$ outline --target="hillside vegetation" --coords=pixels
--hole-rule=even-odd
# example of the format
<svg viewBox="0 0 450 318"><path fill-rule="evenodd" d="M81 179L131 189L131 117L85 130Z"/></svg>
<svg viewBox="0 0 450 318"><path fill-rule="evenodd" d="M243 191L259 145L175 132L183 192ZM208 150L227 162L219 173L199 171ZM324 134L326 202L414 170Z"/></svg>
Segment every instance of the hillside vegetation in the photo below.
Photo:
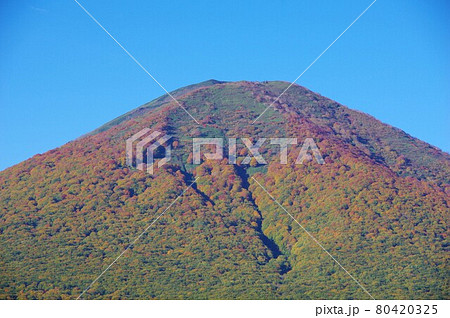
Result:
<svg viewBox="0 0 450 318"><path fill-rule="evenodd" d="M255 179L377 299L449 299L449 234L450 155L368 115L348 108L297 85L292 86L253 126L252 122L288 85L283 82L241 82L227 83L212 80L180 89L174 93L180 102L201 124L196 124L179 106L166 96L135 109L92 132L59 148L38 155L0 173L0 299L74 299L159 215L198 177L197 181L82 297L86 299L368 299L369 295L286 214L255 181ZM290 147L287 166L278 162L278 148L266 142L260 150L268 165L258 165L253 159L248 166L241 163L248 151L239 143L237 165L228 165L226 149L224 160L203 160L200 165L192 164L192 137L252 138L297 137L300 144ZM125 140L145 127L170 134L173 148L171 162L155 171L153 175L128 167L125 162ZM304 138L314 138L326 163L320 166L314 159L299 166L294 163Z"/></svg>

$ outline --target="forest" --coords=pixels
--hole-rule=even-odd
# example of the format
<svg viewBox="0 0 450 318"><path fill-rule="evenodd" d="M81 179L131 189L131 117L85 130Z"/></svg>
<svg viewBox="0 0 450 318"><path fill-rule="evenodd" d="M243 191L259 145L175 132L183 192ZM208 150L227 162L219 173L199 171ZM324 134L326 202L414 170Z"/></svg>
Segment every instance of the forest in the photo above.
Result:
<svg viewBox="0 0 450 318"><path fill-rule="evenodd" d="M305 229L377 299L449 299L449 233L450 155L368 115L348 108L298 85L276 100L286 83L281 82L221 82L212 80L177 90L173 94L200 122L199 126L169 98L162 97L137 108L90 133L51 151L33 157L0 173L0 299L74 299L159 215L197 178L197 182L183 194L151 228L83 295L83 299L370 299L369 295L306 233ZM200 164L193 164L192 138L247 138L254 143L258 138L312 138L323 156L324 165L314 160L294 164L303 143L289 146L287 165L279 162L279 146L266 143L259 149L267 163L242 162L249 153L244 144L238 142L236 164L229 164L226 147L223 160L201 159ZM125 140L145 127L172 135L172 160L151 175L126 165ZM255 125L250 124L273 101L273 105ZM267 193L271 194L304 228L299 226Z"/></svg>

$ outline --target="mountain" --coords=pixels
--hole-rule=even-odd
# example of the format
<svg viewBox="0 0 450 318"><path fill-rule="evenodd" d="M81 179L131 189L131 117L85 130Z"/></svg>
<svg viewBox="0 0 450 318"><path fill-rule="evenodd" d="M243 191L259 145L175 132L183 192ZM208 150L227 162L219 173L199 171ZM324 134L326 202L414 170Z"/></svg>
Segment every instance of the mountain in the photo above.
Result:
<svg viewBox="0 0 450 318"><path fill-rule="evenodd" d="M448 228L450 181L450 155L368 115L348 108L298 85L292 86L281 98L276 99L287 86L287 82L223 82L211 80L173 91L179 105L166 95L152 101L59 148L35 156L0 173L0 299L75 299L87 288L81 298L88 299L370 299L449 299ZM171 135L172 160L151 174L126 166L125 141L144 128ZM224 160L202 159L201 164L192 164L192 138L223 138L228 147L230 138L238 138L236 164L229 164L226 146ZM298 138L298 145L290 145L287 164L281 164L278 159L279 147L265 142L259 150L268 164L261 164L253 159L247 165L242 162L249 152L241 139L276 138ZM324 165L312 159L296 165L295 161L305 138L312 138L324 159ZM149 225L148 229L121 257L116 259ZM201 124L195 123L180 105L189 111ZM100 278L90 285L115 259L116 261ZM253 124L254 119L273 103L271 107Z"/></svg>

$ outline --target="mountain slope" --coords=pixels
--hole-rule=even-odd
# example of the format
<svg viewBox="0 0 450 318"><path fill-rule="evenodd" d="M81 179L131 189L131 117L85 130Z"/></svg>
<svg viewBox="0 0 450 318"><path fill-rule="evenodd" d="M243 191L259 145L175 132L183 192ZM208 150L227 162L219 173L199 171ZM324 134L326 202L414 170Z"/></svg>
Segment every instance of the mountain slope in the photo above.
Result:
<svg viewBox="0 0 450 318"><path fill-rule="evenodd" d="M2 239L0 266L0 298L33 299L75 298L150 224L198 177L197 182L165 212L129 251L120 258L82 297L90 299L209 299L213 298L250 299L366 299L370 296L335 263L267 194L254 180L258 180L339 262L377 299L423 299L449 298L448 279L448 201L450 173L450 156L442 151L362 113L352 110L297 85L292 86L253 126L252 121L287 87L285 82L242 82L226 83L212 80L177 90L174 95L202 125L197 125L179 106L166 96L133 110L79 139L0 172L0 234ZM315 140L325 161L324 166L311 161L301 165L293 164L302 144L291 146L287 165L279 164L277 148L266 143L260 149L269 165L244 165L240 163L247 153L242 144L238 145L238 164L232 166L225 160L203 160L200 165L192 165L192 137L254 138L295 137L301 141L309 137ZM125 140L145 127L173 135L172 161L150 175L125 165Z"/></svg>

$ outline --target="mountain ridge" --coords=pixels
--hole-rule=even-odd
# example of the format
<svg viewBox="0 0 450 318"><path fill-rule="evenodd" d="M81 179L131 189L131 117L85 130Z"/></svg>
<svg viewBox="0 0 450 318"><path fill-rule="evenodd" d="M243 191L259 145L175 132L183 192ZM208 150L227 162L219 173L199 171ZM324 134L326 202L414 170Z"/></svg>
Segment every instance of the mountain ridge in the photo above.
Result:
<svg viewBox="0 0 450 318"><path fill-rule="evenodd" d="M364 117L368 120L372 121L378 126L385 130L387 129L392 131L383 132L385 135L394 134L398 135L397 139L401 138L413 144L417 148L416 142L423 148L428 148L426 152L434 152L433 155L437 156L446 161L446 175L444 178L445 183L450 183L450 166L447 161L450 160L450 154L433 145L427 143L394 126L387 124L364 112L347 107L297 84L294 84L293 88L298 87L307 94L311 94L319 98L330 102L335 103L349 112L355 120L360 120L357 115ZM122 121L129 120L148 111L157 109L172 102L171 97L165 94L124 114L110 121L91 132L80 137L81 138L99 133L104 131L115 125L120 124ZM186 86L171 92L172 96L181 100L186 96L199 90L206 89L212 86L221 84L252 83L262 85L289 85L290 83L283 81L274 81L252 82L247 81L229 82L211 79L209 80ZM403 152L390 154L391 149L387 149L383 149L387 156L391 157L406 156L406 160L411 160L416 161L413 150L407 149L407 154ZM388 166L392 166L393 158L389 158L390 164L387 163ZM279 94L272 95L272 100L276 98ZM283 111L283 110L278 102L278 110ZM390 148L390 145L386 144L382 147ZM419 167L413 172L417 174ZM395 142L399 145L399 140ZM421 178L426 177L422 174ZM382 161L386 159L383 156Z"/></svg>

